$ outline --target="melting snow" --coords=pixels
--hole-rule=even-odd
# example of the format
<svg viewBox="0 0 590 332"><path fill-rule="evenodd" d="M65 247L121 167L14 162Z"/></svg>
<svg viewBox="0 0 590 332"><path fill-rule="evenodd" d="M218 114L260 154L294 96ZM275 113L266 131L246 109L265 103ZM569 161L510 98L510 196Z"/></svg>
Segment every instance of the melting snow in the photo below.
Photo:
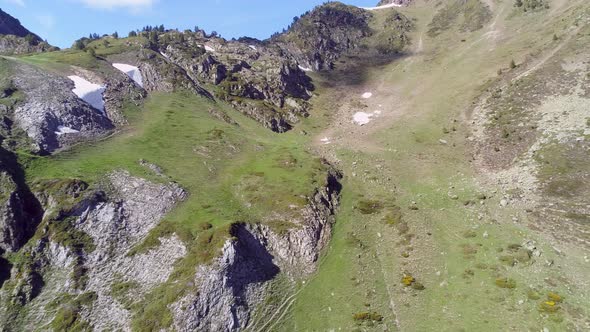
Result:
<svg viewBox="0 0 590 332"><path fill-rule="evenodd" d="M169 59L169 58L164 52L160 52L160 53L164 58Z"/></svg>
<svg viewBox="0 0 590 332"><path fill-rule="evenodd" d="M371 11L373 10L377 10L389 8L398 7L402 7L402 5L401 4L397 4L393 3L391 4L375 7L360 7L360 8Z"/></svg>
<svg viewBox="0 0 590 332"><path fill-rule="evenodd" d="M381 111L375 111L372 113L358 112L353 115L353 122L361 126L368 124L372 119L374 117L376 117L382 113Z"/></svg>
<svg viewBox="0 0 590 332"><path fill-rule="evenodd" d="M256 51L257 50L256 46L252 45L249 45L249 49L250 48Z"/></svg>
<svg viewBox="0 0 590 332"><path fill-rule="evenodd" d="M213 52L215 52L215 49L207 45L204 46L204 47L206 51Z"/></svg>
<svg viewBox="0 0 590 332"><path fill-rule="evenodd" d="M66 134L79 133L79 131L71 128L69 127L59 125L57 129L59 130L54 133L57 134L59 136Z"/></svg>
<svg viewBox="0 0 590 332"><path fill-rule="evenodd" d="M374 95L370 92L365 92L362 96L362 98L367 99L371 98Z"/></svg>
<svg viewBox="0 0 590 332"><path fill-rule="evenodd" d="M327 137L324 138L320 140L320 141L327 145L328 144L332 143L331 142L329 138Z"/></svg>
<svg viewBox="0 0 590 332"><path fill-rule="evenodd" d="M119 63L113 63L113 67L128 75L132 80L140 86L143 87L143 80L142 75L138 67L136 67L131 65Z"/></svg>
<svg viewBox="0 0 590 332"><path fill-rule="evenodd" d="M304 67L300 65L298 65L298 68L302 70L302 71L309 72L313 71L312 69L305 67Z"/></svg>
<svg viewBox="0 0 590 332"><path fill-rule="evenodd" d="M78 97L86 102L96 109L104 113L104 104L103 93L106 88L100 85L91 83L83 78L73 75L75 76L68 76L68 78L74 82L75 88L72 90Z"/></svg>

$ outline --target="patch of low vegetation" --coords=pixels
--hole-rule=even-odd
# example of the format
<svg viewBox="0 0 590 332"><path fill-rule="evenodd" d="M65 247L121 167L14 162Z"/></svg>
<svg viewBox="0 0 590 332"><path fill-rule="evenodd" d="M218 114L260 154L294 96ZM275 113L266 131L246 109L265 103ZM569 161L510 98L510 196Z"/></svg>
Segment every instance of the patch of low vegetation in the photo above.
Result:
<svg viewBox="0 0 590 332"><path fill-rule="evenodd" d="M97 300L97 294L93 292L87 292L89 293L84 293L75 298L71 295L62 296L60 299L61 305L58 306L56 301L51 302L48 308L58 307L56 314L50 325L54 331L84 331L91 330L89 323L83 320L80 314L84 307L90 307ZM61 302L61 301L65 301L65 303Z"/></svg>
<svg viewBox="0 0 590 332"><path fill-rule="evenodd" d="M135 302L135 298L130 293L134 290L140 287L139 283L132 281L114 281L111 285L110 295L120 303L127 309L131 309L131 305Z"/></svg>
<svg viewBox="0 0 590 332"><path fill-rule="evenodd" d="M520 9L525 12L530 11L532 11L542 9L548 9L549 7L549 3L545 0L515 0L514 2L514 6L519 9Z"/></svg>
<svg viewBox="0 0 590 332"><path fill-rule="evenodd" d="M61 245L72 249L75 251L85 251L86 253L90 253L95 250L95 245L91 237L86 233L75 228L72 223L77 218L73 217L74 218L67 218L63 220L54 220L48 224L49 234L51 240Z"/></svg>
<svg viewBox="0 0 590 332"><path fill-rule="evenodd" d="M365 322L369 321L376 322L382 322L384 317L380 314L376 312L360 312L358 313L353 314L353 320L357 322Z"/></svg>
<svg viewBox="0 0 590 332"><path fill-rule="evenodd" d="M367 215L380 213L383 210L384 206L383 202L376 200L360 200L357 206L358 211L362 214Z"/></svg>
<svg viewBox="0 0 590 332"><path fill-rule="evenodd" d="M454 26L459 21L458 25L462 31L475 31L481 29L485 23L489 21L492 17L492 13L489 7L480 0L454 0L445 4L436 14L429 25L428 35L431 37L435 37Z"/></svg>
<svg viewBox="0 0 590 332"><path fill-rule="evenodd" d="M531 262L532 256L532 251L528 250L517 244L507 246L506 250L503 250L503 254L498 258L503 263L510 266L514 266L518 264L526 264Z"/></svg>
<svg viewBox="0 0 590 332"><path fill-rule="evenodd" d="M516 282L514 279L503 277L499 278L498 277L495 281L495 285L500 288L508 289L512 289L516 288Z"/></svg>
<svg viewBox="0 0 590 332"><path fill-rule="evenodd" d="M401 223L403 219L402 209L398 206L394 205L395 206L388 207L386 213L383 218L383 222L388 225L393 226L395 226Z"/></svg>

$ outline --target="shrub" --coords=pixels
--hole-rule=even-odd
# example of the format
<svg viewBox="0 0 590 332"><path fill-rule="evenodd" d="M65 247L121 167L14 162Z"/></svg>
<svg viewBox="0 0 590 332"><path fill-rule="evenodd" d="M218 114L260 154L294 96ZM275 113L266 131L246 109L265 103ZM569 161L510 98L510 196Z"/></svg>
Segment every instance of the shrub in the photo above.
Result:
<svg viewBox="0 0 590 332"><path fill-rule="evenodd" d="M409 274L405 274L402 278L401 283L406 287L412 286L416 281L414 277L413 276Z"/></svg>
<svg viewBox="0 0 590 332"><path fill-rule="evenodd" d="M557 303L561 303L563 300L562 296L554 292L549 292L547 296L548 300Z"/></svg>
<svg viewBox="0 0 590 332"><path fill-rule="evenodd" d="M539 311L546 313L554 313L558 311L559 311L560 307L558 306L556 302L552 301L545 301L539 304Z"/></svg>
<svg viewBox="0 0 590 332"><path fill-rule="evenodd" d="M378 213L383 209L383 205L381 202L374 200L362 200L357 207L357 208L361 214L368 215Z"/></svg>
<svg viewBox="0 0 590 332"><path fill-rule="evenodd" d="M364 321L369 321L380 322L383 320L383 316L375 312L359 312L361 313L357 313L353 314L353 320L361 322Z"/></svg>
<svg viewBox="0 0 590 332"><path fill-rule="evenodd" d="M509 66L510 66L510 69L515 69L517 66L514 60L515 59L512 59Z"/></svg>
<svg viewBox="0 0 590 332"><path fill-rule="evenodd" d="M516 288L516 281L512 279L508 278L497 278L495 281L496 286L500 287L501 288L512 289Z"/></svg>

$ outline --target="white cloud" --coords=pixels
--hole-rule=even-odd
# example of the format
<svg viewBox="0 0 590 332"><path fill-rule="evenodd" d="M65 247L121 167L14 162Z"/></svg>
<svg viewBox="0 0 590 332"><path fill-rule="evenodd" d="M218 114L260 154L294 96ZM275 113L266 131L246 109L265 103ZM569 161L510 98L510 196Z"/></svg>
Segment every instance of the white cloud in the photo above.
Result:
<svg viewBox="0 0 590 332"><path fill-rule="evenodd" d="M76 1L81 2L92 8L107 9L123 8L127 8L135 10L149 8L154 4L156 0L78 0ZM15 0L20 1L22 0Z"/></svg>
<svg viewBox="0 0 590 332"><path fill-rule="evenodd" d="M11 3L17 5L24 7L25 7L25 3L24 0L5 0L5 2Z"/></svg>

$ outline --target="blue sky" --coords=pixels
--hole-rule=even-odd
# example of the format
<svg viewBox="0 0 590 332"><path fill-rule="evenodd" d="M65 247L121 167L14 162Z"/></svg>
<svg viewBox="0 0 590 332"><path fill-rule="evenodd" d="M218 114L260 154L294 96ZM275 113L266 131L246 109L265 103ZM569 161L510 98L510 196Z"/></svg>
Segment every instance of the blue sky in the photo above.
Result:
<svg viewBox="0 0 590 332"><path fill-rule="evenodd" d="M126 36L129 31L148 25L164 24L167 28L192 29L196 25L209 32L215 30L226 38L239 37L245 35L263 39L287 26L294 16L301 14L319 4L325 0L154 0L0 0L0 8L19 19L23 25L51 43L62 48L71 46L74 40L92 33L104 34L116 31L122 36ZM346 3L359 6L374 6L379 0L342 0Z"/></svg>

